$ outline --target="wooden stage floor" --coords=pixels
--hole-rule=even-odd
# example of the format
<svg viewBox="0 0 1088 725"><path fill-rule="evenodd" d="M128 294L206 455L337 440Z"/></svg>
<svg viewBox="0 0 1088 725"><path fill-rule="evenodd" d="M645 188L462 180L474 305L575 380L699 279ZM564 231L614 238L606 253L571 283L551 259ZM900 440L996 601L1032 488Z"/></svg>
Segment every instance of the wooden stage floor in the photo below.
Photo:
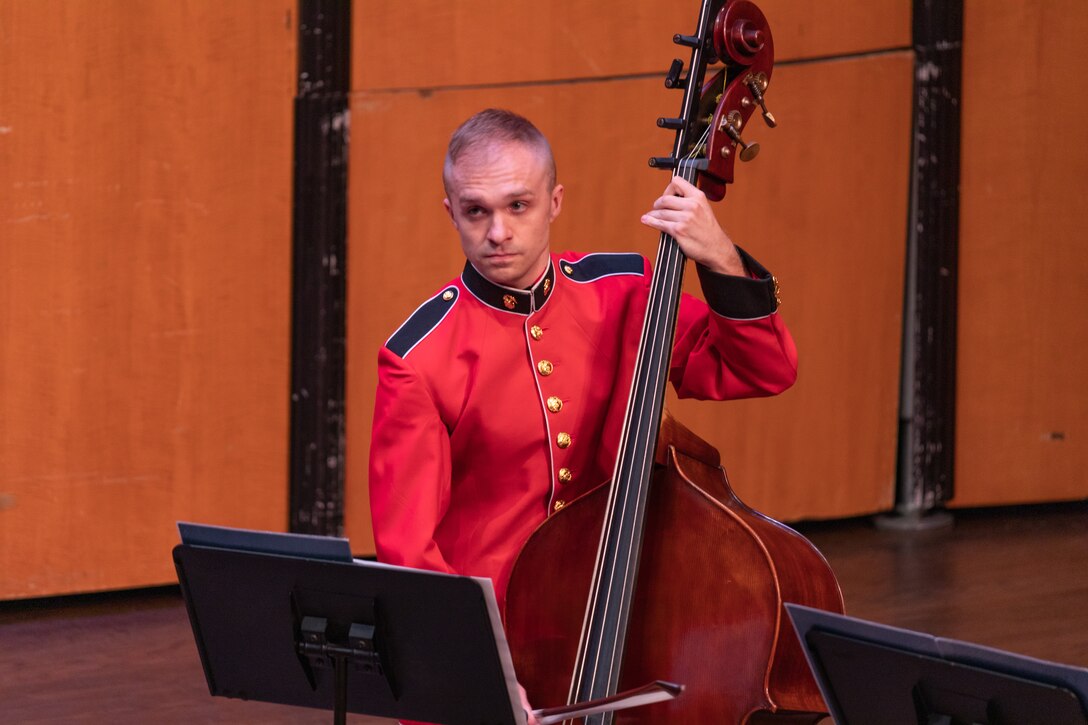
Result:
<svg viewBox="0 0 1088 725"><path fill-rule="evenodd" d="M1088 666L1088 503L956 512L953 528L913 534L876 530L868 519L798 526L825 553L839 577L850 614L875 621L979 643L1068 664ZM175 588L0 604L0 723L114 723L118 722L195 723L328 723L331 713L209 697L184 608ZM392 721L350 715L356 725L376 725Z"/></svg>

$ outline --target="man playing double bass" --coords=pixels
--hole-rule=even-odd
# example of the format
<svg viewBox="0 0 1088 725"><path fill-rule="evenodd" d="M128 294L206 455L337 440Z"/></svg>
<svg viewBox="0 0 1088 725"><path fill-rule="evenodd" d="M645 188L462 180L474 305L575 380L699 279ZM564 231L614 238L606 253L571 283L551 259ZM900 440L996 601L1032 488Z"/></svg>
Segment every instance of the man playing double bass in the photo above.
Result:
<svg viewBox="0 0 1088 725"><path fill-rule="evenodd" d="M467 260L462 273L422 304L393 334L380 351L370 468L370 496L378 558L389 563L492 579L501 609L510 572L518 551L534 528L569 502L612 477L649 290L650 263L638 254L551 252L549 228L562 209L563 194L548 141L527 119L507 111L488 109L469 118L452 134L444 164L445 205ZM695 261L706 303L686 295L681 302L669 377L680 397L721 400L778 394L796 378L796 351L779 314L772 275L731 241L716 220L702 191L676 176L640 221L674 237L687 257ZM586 531L586 555L592 555L600 532Z"/></svg>

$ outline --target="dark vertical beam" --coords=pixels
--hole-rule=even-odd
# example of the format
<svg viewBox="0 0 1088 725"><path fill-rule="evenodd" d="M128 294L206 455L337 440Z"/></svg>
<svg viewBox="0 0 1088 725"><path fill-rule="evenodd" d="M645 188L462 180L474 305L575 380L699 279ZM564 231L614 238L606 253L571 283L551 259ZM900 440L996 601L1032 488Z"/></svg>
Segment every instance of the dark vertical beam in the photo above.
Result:
<svg viewBox="0 0 1088 725"><path fill-rule="evenodd" d="M963 0L914 0L913 35L915 62L912 174L906 273L897 498L897 513L916 522L952 497L954 460L960 147L960 109L962 71Z"/></svg>
<svg viewBox="0 0 1088 725"><path fill-rule="evenodd" d="M289 527L292 532L334 535L342 533L344 480L345 276L347 166L349 134L348 94L350 90L351 0L298 0L298 91L295 100L295 155L293 189L293 268Z"/></svg>

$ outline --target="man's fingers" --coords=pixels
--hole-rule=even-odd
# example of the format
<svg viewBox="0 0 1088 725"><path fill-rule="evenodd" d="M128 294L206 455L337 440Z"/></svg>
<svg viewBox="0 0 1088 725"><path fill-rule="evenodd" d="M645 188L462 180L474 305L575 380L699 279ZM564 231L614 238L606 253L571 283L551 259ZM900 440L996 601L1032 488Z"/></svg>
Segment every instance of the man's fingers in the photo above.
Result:
<svg viewBox="0 0 1088 725"><path fill-rule="evenodd" d="M679 221L688 217L688 215L682 210L678 210L663 208L657 208L645 214L648 216L667 221Z"/></svg>
<svg viewBox="0 0 1088 725"><path fill-rule="evenodd" d="M539 725L539 722L533 713L533 709L529 703L525 688L519 684L518 686L521 703L522 706L527 718L527 725Z"/></svg>
<svg viewBox="0 0 1088 725"><path fill-rule="evenodd" d="M702 193L696 186L679 176L673 176L665 192L666 195L675 195L683 197L701 195Z"/></svg>
<svg viewBox="0 0 1088 725"><path fill-rule="evenodd" d="M665 222L649 213L642 215L640 222L655 229L661 229L661 225L665 223Z"/></svg>
<svg viewBox="0 0 1088 725"><path fill-rule="evenodd" d="M653 209L673 209L677 210L694 208L694 201L681 196L667 194L654 201Z"/></svg>
<svg viewBox="0 0 1088 725"><path fill-rule="evenodd" d="M646 213L641 219L642 223L658 231L664 232L675 237L679 226L676 222L662 219Z"/></svg>

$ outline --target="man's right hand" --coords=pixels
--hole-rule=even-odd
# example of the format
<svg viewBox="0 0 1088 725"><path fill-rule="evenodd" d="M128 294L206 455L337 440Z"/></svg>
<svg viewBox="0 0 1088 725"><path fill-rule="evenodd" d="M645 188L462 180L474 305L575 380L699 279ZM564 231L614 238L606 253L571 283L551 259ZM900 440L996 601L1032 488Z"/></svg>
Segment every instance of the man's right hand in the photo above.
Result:
<svg viewBox="0 0 1088 725"><path fill-rule="evenodd" d="M527 725L539 725L539 722L533 714L533 709L529 703L525 689L518 683L519 694L520 693L521 704L527 716Z"/></svg>

